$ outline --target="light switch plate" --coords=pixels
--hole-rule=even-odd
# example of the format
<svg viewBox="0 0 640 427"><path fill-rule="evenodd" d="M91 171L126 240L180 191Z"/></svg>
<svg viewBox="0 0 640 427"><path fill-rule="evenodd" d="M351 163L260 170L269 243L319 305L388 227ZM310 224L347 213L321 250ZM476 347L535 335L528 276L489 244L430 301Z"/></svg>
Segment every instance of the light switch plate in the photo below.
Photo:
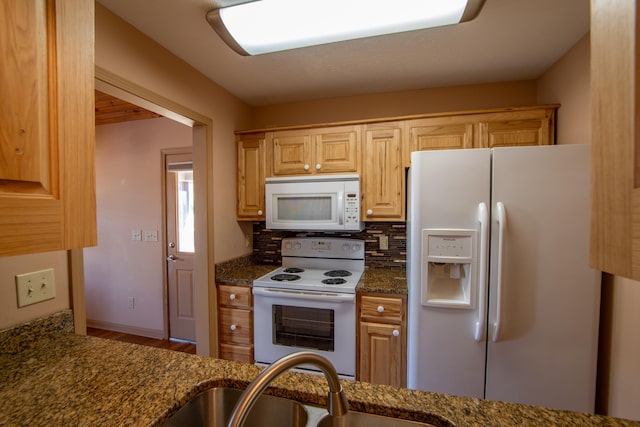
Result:
<svg viewBox="0 0 640 427"><path fill-rule="evenodd" d="M131 240L134 241L141 241L142 239L142 231L138 229L133 229L131 232Z"/></svg>
<svg viewBox="0 0 640 427"><path fill-rule="evenodd" d="M158 231L156 230L144 230L143 235L143 240L146 242L157 242L158 240Z"/></svg>
<svg viewBox="0 0 640 427"><path fill-rule="evenodd" d="M22 307L39 302L55 298L55 281L53 268L39 271L15 275L18 307Z"/></svg>

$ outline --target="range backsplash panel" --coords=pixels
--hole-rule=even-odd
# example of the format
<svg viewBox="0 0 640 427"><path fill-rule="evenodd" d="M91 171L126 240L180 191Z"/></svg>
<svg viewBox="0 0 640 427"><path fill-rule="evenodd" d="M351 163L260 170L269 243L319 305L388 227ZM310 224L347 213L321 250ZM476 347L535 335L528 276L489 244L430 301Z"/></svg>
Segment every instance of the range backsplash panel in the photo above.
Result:
<svg viewBox="0 0 640 427"><path fill-rule="evenodd" d="M265 222L253 222L253 252L254 262L280 265L281 261L281 240L286 237L318 237L325 236L358 239L365 241L365 266L373 268L406 268L406 227L404 222L371 222L365 223L365 229L361 232L323 232L272 230L265 228ZM380 250L379 235L388 235L388 249Z"/></svg>

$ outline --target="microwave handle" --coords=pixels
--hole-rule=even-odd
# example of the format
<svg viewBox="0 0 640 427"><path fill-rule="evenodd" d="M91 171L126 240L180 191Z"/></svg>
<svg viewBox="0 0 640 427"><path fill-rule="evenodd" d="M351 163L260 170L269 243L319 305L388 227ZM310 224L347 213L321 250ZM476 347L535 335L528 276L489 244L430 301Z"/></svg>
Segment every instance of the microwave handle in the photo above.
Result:
<svg viewBox="0 0 640 427"><path fill-rule="evenodd" d="M338 224L343 226L344 222L344 192L338 192L338 207L337 205L338 213Z"/></svg>

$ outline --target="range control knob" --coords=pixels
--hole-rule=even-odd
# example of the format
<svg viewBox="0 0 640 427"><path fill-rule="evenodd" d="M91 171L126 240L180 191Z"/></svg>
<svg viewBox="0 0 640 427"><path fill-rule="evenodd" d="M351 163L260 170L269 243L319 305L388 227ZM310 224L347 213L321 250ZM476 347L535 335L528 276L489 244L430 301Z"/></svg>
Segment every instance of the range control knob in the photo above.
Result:
<svg viewBox="0 0 640 427"><path fill-rule="evenodd" d="M342 250L346 252L350 250L350 245L345 243L344 245L343 243Z"/></svg>
<svg viewBox="0 0 640 427"><path fill-rule="evenodd" d="M296 242L294 246L295 249L301 249L301 244L298 242Z"/></svg>

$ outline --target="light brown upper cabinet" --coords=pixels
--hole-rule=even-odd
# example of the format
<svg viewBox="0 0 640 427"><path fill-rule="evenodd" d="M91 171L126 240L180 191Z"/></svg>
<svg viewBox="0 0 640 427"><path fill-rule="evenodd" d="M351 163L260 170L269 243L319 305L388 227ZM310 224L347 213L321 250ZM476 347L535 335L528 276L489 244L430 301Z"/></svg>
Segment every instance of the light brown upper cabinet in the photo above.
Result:
<svg viewBox="0 0 640 427"><path fill-rule="evenodd" d="M640 281L640 82L639 63L640 35L638 30L639 12L637 0L591 0L591 68L592 170L591 249L590 264L593 268Z"/></svg>
<svg viewBox="0 0 640 427"><path fill-rule="evenodd" d="M0 255L12 255L92 246L96 244L94 91L94 3L83 0L4 0L1 5L4 24L0 30L0 93L4 94L0 107L0 242Z"/></svg>
<svg viewBox="0 0 640 427"><path fill-rule="evenodd" d="M236 132L240 143L238 151L238 220L262 220L264 211L264 177L336 173L360 173L362 198L361 213L362 221L405 221L405 168L410 166L410 155L412 151L440 149L460 149L522 145L545 145L554 143L555 112L559 105L544 105L531 107L472 111L372 120L360 123L337 123L318 127L302 126L298 128L268 129ZM261 158L265 158L264 176L260 176Z"/></svg>
<svg viewBox="0 0 640 427"><path fill-rule="evenodd" d="M272 159L271 168L272 176L305 175L327 173L360 173L360 126L339 126L313 129L275 131L270 133L269 144Z"/></svg>
<svg viewBox="0 0 640 427"><path fill-rule="evenodd" d="M404 219L404 167L402 159L402 123L389 123L369 124L364 126L364 166L361 181L362 202L361 207L363 221L388 221Z"/></svg>
<svg viewBox="0 0 640 427"><path fill-rule="evenodd" d="M266 155L266 142L264 133L237 136L237 218L240 220L265 220L265 197Z"/></svg>
<svg viewBox="0 0 640 427"><path fill-rule="evenodd" d="M519 111L508 111L501 113L493 113L482 118L478 125L478 131L479 143L474 146L489 148L511 146L550 145L554 144L554 130L555 108L542 108L538 109Z"/></svg>

